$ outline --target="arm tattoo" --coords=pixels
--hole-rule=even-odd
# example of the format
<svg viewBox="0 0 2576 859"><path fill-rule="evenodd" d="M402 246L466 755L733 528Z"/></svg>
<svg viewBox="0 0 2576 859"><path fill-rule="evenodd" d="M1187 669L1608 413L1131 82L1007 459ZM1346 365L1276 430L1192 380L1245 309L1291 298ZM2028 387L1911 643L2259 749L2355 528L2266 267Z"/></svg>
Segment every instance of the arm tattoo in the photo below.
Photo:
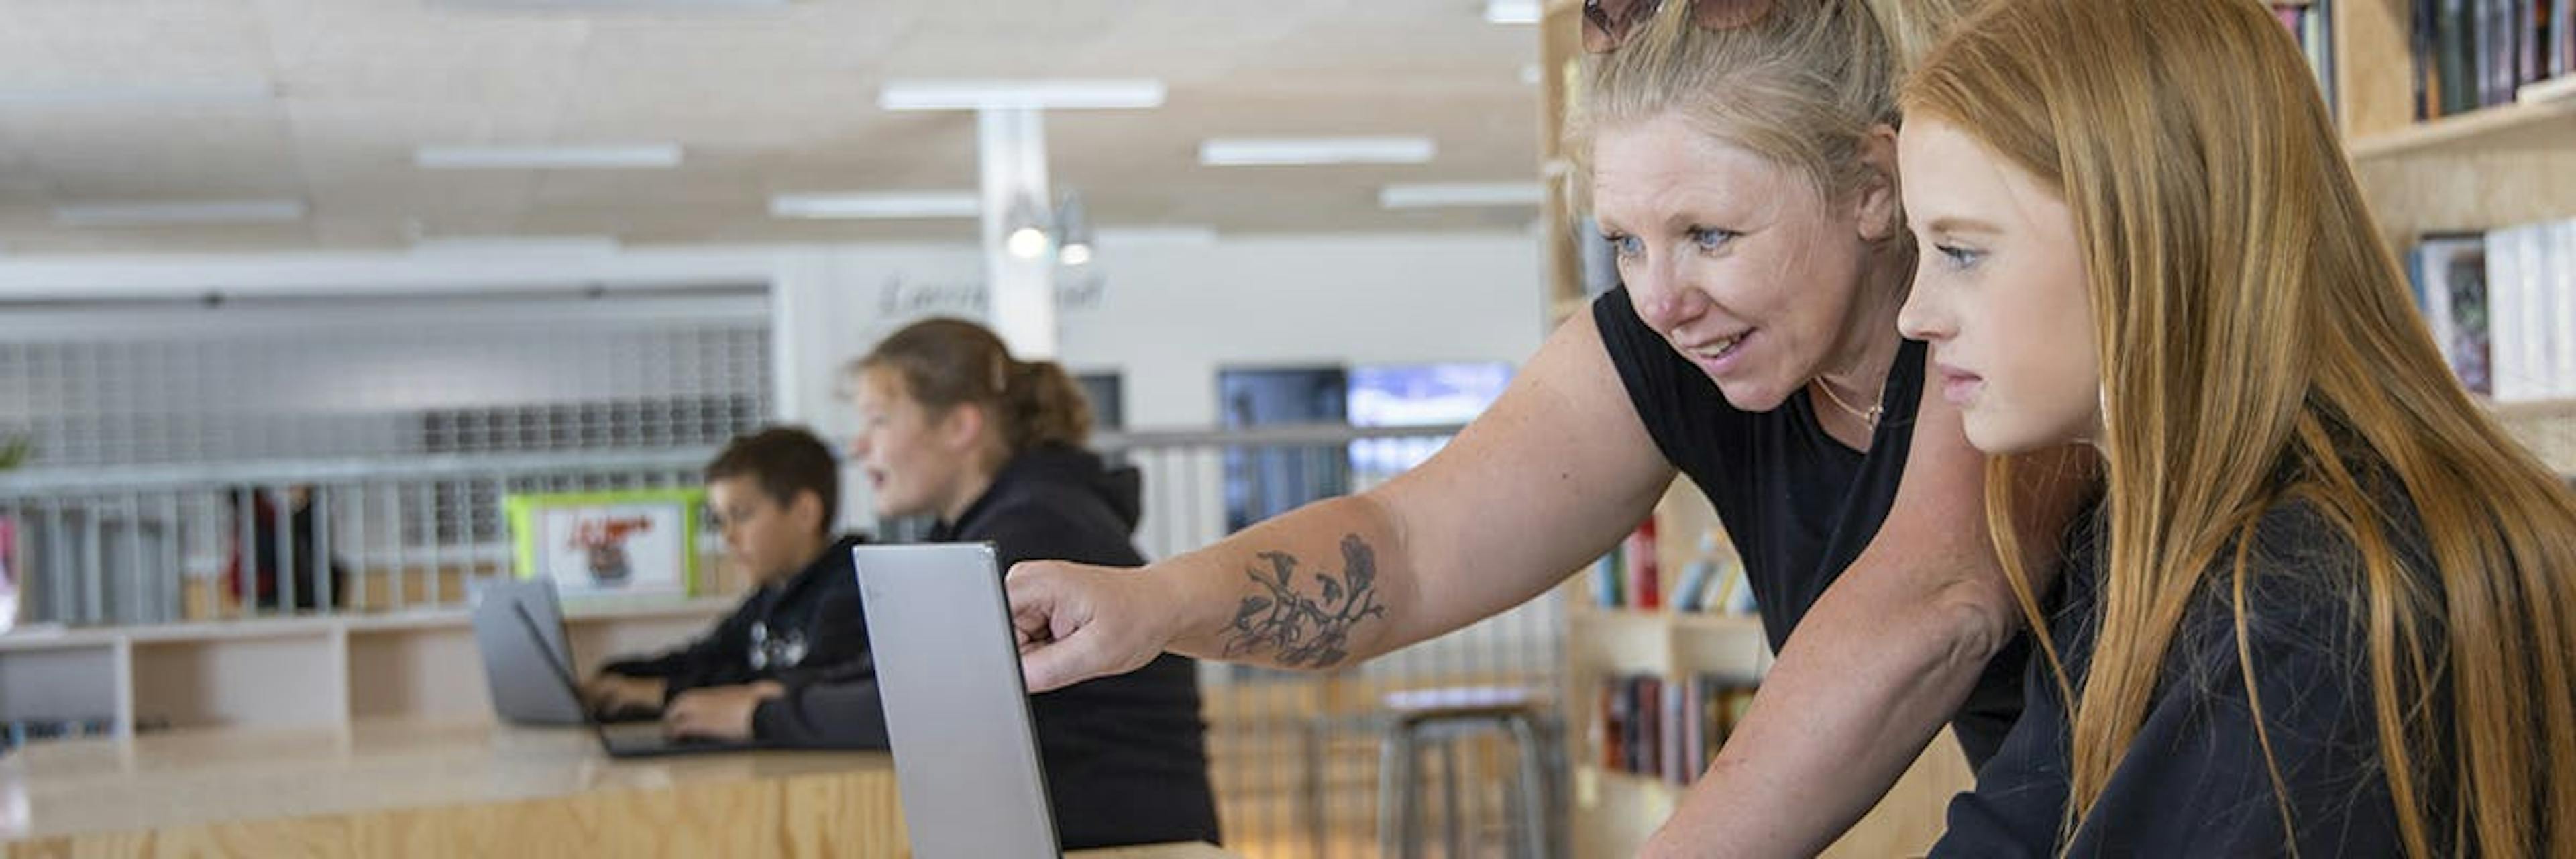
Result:
<svg viewBox="0 0 2576 859"><path fill-rule="evenodd" d="M1228 658L1269 649L1275 653L1277 664L1289 667L1332 667L1348 657L1347 643L1352 627L1367 618L1384 616L1387 608L1377 603L1374 550L1356 534L1348 534L1339 543L1345 564L1339 579L1320 573L1311 576L1320 586L1320 599L1296 591L1299 558L1278 550L1259 554L1270 568L1253 567L1246 574L1268 592L1268 596L1245 596L1230 626L1223 654Z"/></svg>

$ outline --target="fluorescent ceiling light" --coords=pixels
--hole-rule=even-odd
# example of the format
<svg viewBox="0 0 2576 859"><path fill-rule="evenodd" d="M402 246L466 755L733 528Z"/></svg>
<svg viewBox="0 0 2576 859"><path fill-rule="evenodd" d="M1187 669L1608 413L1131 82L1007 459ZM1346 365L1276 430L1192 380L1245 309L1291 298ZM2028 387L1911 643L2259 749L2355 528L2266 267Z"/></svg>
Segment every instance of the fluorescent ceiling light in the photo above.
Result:
<svg viewBox="0 0 2576 859"><path fill-rule="evenodd" d="M1438 183L1392 184L1384 186L1380 193L1380 206L1386 209L1402 209L1460 207L1501 207L1534 206L1541 204L1544 198L1543 187L1537 182L1502 182L1498 183Z"/></svg>
<svg viewBox="0 0 2576 859"><path fill-rule="evenodd" d="M980 194L974 191L914 191L910 192L781 194L771 198L770 211L772 217L810 219L867 219L890 220L919 219L972 219L980 216L982 209Z"/></svg>
<svg viewBox="0 0 2576 859"><path fill-rule="evenodd" d="M528 145L524 146L420 146L415 153L415 165L424 169L657 169L678 167L682 159L682 148L676 143L575 146Z"/></svg>
<svg viewBox="0 0 2576 859"><path fill-rule="evenodd" d="M1099 245L1112 248L1148 245L1214 245L1220 237L1216 228L1202 225L1158 225L1154 226L1097 227L1094 238Z"/></svg>
<svg viewBox="0 0 2576 859"><path fill-rule="evenodd" d="M614 254L623 247L615 237L602 235L573 235L541 236L452 236L420 239L413 242L411 250L414 254L435 255L492 255L497 256Z"/></svg>
<svg viewBox="0 0 2576 859"><path fill-rule="evenodd" d="M900 80L887 83L880 93L880 109L891 111L975 110L989 108L1084 109L1148 109L1162 106L1167 94L1164 82L1154 79L1045 79L1037 80Z"/></svg>
<svg viewBox="0 0 2576 859"><path fill-rule="evenodd" d="M1485 20L1494 24L1517 25L1536 24L1540 22L1542 15L1540 0L1488 0L1485 11Z"/></svg>
<svg viewBox="0 0 2576 859"><path fill-rule="evenodd" d="M306 203L297 199L244 199L168 202L70 204L57 207L53 216L58 225L70 227L113 227L224 224L267 224L300 222L306 215Z"/></svg>
<svg viewBox="0 0 2576 859"><path fill-rule="evenodd" d="M1200 153L1201 164L1212 166L1301 166L1355 164L1422 164L1433 160L1437 150L1436 143L1427 137L1411 136L1387 137L1289 138L1217 138L1203 141Z"/></svg>
<svg viewBox="0 0 2576 859"><path fill-rule="evenodd" d="M62 104L160 102L266 102L276 97L277 87L266 79L247 80L156 84L101 85L40 88L0 88L0 104Z"/></svg>
<svg viewBox="0 0 2576 859"><path fill-rule="evenodd" d="M696 10L719 10L733 8L786 6L791 0L429 0L429 6L484 10L525 11L567 10Z"/></svg>

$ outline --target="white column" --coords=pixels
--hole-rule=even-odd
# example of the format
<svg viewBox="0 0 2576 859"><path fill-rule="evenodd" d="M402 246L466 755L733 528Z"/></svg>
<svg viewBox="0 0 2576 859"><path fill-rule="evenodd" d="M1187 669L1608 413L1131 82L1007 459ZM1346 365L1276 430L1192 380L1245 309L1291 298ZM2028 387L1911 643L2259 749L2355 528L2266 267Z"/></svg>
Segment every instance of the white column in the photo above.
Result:
<svg viewBox="0 0 2576 859"><path fill-rule="evenodd" d="M1035 108L985 108L978 110L982 207L982 242L988 290L988 322L1020 359L1052 359L1058 354L1058 332L1054 283L1055 260L1052 247L1032 260L1014 256L1005 247L1014 211L1025 201L1027 211L1044 220L1052 204L1047 171L1047 154L1042 111Z"/></svg>

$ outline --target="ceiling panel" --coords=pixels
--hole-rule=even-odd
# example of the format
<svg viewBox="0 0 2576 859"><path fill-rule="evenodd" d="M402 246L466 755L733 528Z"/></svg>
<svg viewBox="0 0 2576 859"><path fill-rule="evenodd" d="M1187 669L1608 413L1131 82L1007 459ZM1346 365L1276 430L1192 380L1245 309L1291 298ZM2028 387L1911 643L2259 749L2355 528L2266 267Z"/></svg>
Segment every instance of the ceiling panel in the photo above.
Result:
<svg viewBox="0 0 2576 859"><path fill-rule="evenodd" d="M970 239L969 222L794 222L767 216L771 193L971 188L976 178L972 115L881 112L874 101L885 81L904 78L1157 77L1170 86L1169 105L1158 110L1052 114L1047 122L1056 184L1084 191L1097 224L1185 224L1238 232L1513 228L1535 216L1524 209L1389 213L1376 208L1376 187L1397 181L1514 181L1534 178L1536 93L1519 71L1536 55L1533 29L1485 24L1478 0L1320 0L1295 4L1230 0L805 0L767 9L696 11L488 11L400 0L0 0L0 192L0 249L20 253L399 246L421 236L498 233L614 235L629 243ZM1196 164L1197 143L1209 136L1422 134L1438 141L1439 158L1415 167L1215 169ZM678 142L686 154L680 169L637 171L427 171L411 163L417 145ZM71 230L52 223L51 207L64 202L278 196L307 200L309 223L285 226Z"/></svg>

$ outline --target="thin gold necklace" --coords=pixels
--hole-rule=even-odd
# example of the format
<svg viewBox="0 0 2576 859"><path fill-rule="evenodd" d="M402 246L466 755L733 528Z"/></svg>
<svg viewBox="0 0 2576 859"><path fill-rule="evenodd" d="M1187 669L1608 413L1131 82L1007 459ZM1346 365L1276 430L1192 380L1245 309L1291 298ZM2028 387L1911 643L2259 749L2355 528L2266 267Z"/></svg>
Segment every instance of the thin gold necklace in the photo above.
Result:
<svg viewBox="0 0 2576 859"><path fill-rule="evenodd" d="M1823 391L1832 403L1842 409L1864 420L1867 426L1874 430L1878 425L1884 410L1884 403L1875 403L1866 410L1856 408L1847 403L1834 393L1829 382L1819 376L1815 381L1815 386Z"/></svg>

